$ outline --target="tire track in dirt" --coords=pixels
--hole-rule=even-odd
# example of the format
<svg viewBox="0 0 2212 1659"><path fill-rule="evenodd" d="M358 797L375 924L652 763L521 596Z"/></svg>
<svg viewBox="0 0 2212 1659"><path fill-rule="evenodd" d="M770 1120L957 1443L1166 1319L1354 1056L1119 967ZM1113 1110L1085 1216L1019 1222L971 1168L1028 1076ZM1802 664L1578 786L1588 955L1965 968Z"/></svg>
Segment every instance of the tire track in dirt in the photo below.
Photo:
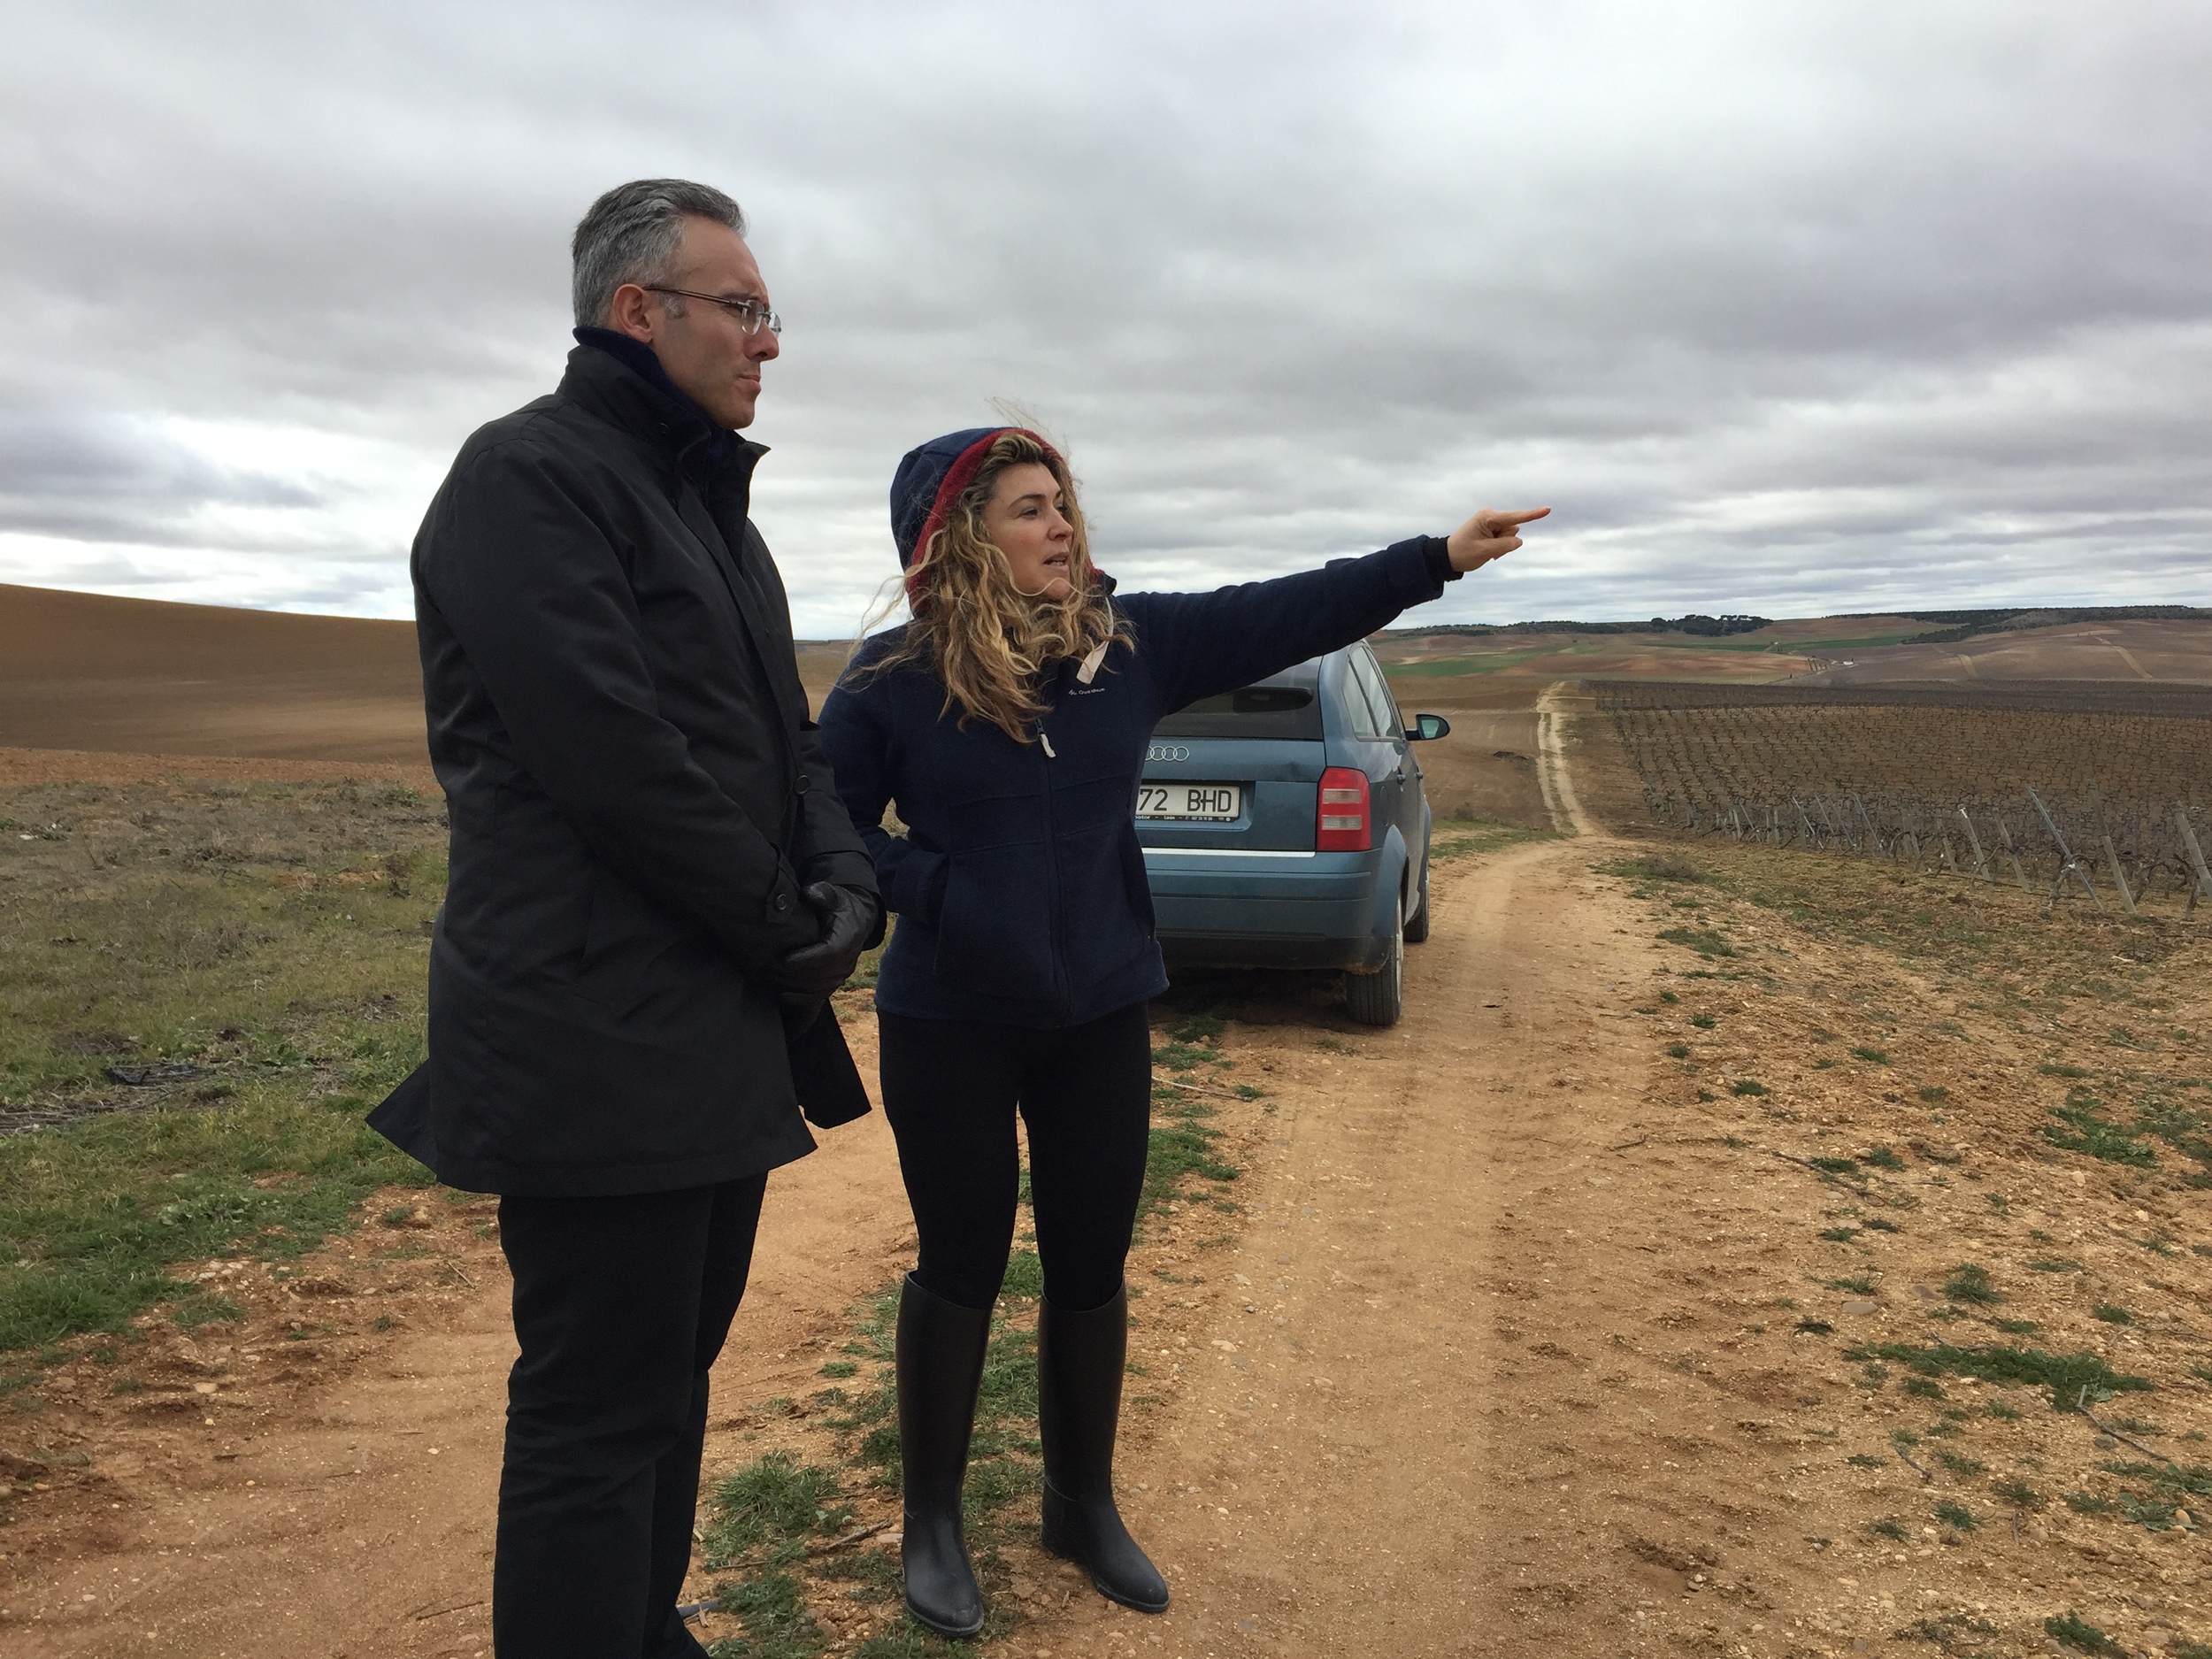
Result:
<svg viewBox="0 0 2212 1659"><path fill-rule="evenodd" d="M1615 932L1629 919L1589 876L1590 842L1524 847L1474 867L1439 871L1436 933L1409 958L1408 1017L1393 1031L1359 1034L1350 1060L1316 1053L1310 1027L1238 1033L1239 1061L1256 1060L1279 1094L1272 1137L1239 1184L1249 1222L1240 1239L1209 1262L1216 1317L1185 1346L1139 1327L1133 1357L1149 1369L1182 1363L1187 1385L1141 1425L1123 1465L1125 1509L1169 1574L1178 1601L1156 1623L1079 1597L1012 1653L1133 1652L1311 1655L1618 1654L1630 1603L1658 1586L1678 1594L1695 1560L1645 1535L1670 1536L1708 1500L1645 1468L1656 1435L1686 1464L1709 1413L1623 1410L1620 1342L1658 1296L1655 1256L1622 1254L1616 1230L1638 1235L1639 1173L1611 1149L1641 1139L1649 1065L1641 1043L1610 1020L1652 970L1651 949Z"/></svg>
<svg viewBox="0 0 2212 1659"><path fill-rule="evenodd" d="M1547 687L1538 700L1539 777L1545 801L1557 830L1580 837L1596 833L1596 826L1585 814L1578 799L1565 755L1565 739L1563 728L1566 682L1559 681Z"/></svg>

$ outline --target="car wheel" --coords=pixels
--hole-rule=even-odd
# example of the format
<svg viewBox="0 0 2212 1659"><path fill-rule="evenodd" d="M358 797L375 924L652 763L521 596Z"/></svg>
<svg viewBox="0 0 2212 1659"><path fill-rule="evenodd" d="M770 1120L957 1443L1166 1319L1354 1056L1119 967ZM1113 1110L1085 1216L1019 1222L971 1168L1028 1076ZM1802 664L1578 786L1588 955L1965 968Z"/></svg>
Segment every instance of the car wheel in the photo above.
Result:
<svg viewBox="0 0 2212 1659"><path fill-rule="evenodd" d="M1402 1012L1402 976L1405 944L1408 934L1401 906L1396 908L1389 952L1384 966L1377 972L1346 975L1347 1011L1356 1022L1383 1028L1397 1023Z"/></svg>
<svg viewBox="0 0 2212 1659"><path fill-rule="evenodd" d="M1425 867L1419 889L1418 901L1413 912L1406 920L1403 930L1405 941L1409 944L1424 942L1430 937L1431 926L1430 897L1427 872Z"/></svg>

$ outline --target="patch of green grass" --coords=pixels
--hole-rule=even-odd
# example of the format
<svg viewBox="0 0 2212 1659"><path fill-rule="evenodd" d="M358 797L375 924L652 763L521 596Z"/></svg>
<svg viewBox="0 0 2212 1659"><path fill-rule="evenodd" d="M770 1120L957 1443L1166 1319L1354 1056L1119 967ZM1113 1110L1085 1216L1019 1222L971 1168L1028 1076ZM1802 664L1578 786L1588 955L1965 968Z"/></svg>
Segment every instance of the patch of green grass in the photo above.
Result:
<svg viewBox="0 0 2212 1659"><path fill-rule="evenodd" d="M2133 1324L2133 1317L2131 1310L2123 1306L2107 1302L2097 1302L2093 1307L2093 1317L2101 1322L2116 1325L2125 1325Z"/></svg>
<svg viewBox="0 0 2212 1659"><path fill-rule="evenodd" d="M2046 1062L2039 1066L2039 1071L2041 1075L2077 1079L2086 1079L2092 1075L2088 1071L2069 1064Z"/></svg>
<svg viewBox="0 0 2212 1659"><path fill-rule="evenodd" d="M1210 1047L1225 1028L1225 1021L1218 1016L1204 1012L1194 1012L1184 1016L1169 1025L1169 1034L1176 1042L1200 1046Z"/></svg>
<svg viewBox="0 0 2212 1659"><path fill-rule="evenodd" d="M1947 1099L1949 1092L1947 1087L1940 1086L1925 1086L1917 1089L1916 1093L1919 1099L1928 1103L1939 1103Z"/></svg>
<svg viewBox="0 0 2212 1659"><path fill-rule="evenodd" d="M1195 1047L1179 1042L1170 1042L1152 1049L1152 1059L1156 1067L1179 1072L1191 1071L1201 1065L1219 1063L1224 1057L1218 1050L1209 1048Z"/></svg>
<svg viewBox="0 0 2212 1659"><path fill-rule="evenodd" d="M1901 1156L1887 1146L1877 1145L1861 1155L1862 1162L1870 1166L1892 1171L1902 1171L1907 1166Z"/></svg>
<svg viewBox="0 0 2212 1659"><path fill-rule="evenodd" d="M2010 1335L2031 1335L2036 1333L2039 1328L2038 1322L2008 1318L1996 1318L1992 1320L1993 1325L2001 1333Z"/></svg>
<svg viewBox="0 0 2212 1659"><path fill-rule="evenodd" d="M1494 819L1456 816L1435 821L1432 826L1429 856L1432 862L1449 862L1461 857L1483 855L1525 843L1558 839L1555 832Z"/></svg>
<svg viewBox="0 0 2212 1659"><path fill-rule="evenodd" d="M2097 1098L2085 1089L2070 1090L2066 1104L2050 1109L2063 1126L2047 1125L2040 1130L2045 1140L2060 1149L2078 1152L2105 1161L2137 1167L2155 1167L2156 1156L2150 1148L2130 1133L2106 1119Z"/></svg>
<svg viewBox="0 0 2212 1659"><path fill-rule="evenodd" d="M1897 1519L1885 1517L1867 1524L1865 1530L1870 1534L1899 1542L1906 1541L1910 1536L1908 1527Z"/></svg>
<svg viewBox="0 0 2212 1659"><path fill-rule="evenodd" d="M1893 1234L1902 1232L1896 1225L1880 1217L1866 1217L1862 1224L1865 1230Z"/></svg>
<svg viewBox="0 0 2212 1659"><path fill-rule="evenodd" d="M1930 1378L1916 1376L1908 1379L1903 1386L1905 1393L1914 1396L1931 1399L1941 1399L1946 1397L1945 1391L1939 1383Z"/></svg>
<svg viewBox="0 0 2212 1659"><path fill-rule="evenodd" d="M1825 1288L1845 1292L1862 1296L1873 1296L1876 1293L1876 1286L1873 1279L1864 1276L1851 1276L1834 1279L1825 1281Z"/></svg>
<svg viewBox="0 0 2212 1659"><path fill-rule="evenodd" d="M1011 1251L1001 1287L1001 1297L1027 1300L1041 1297L1043 1287L1041 1260L1034 1250L1025 1248L1018 1248Z"/></svg>
<svg viewBox="0 0 2212 1659"><path fill-rule="evenodd" d="M1802 1334L1824 1335L1832 1334L1833 1327L1831 1323L1810 1317L1800 1318L1794 1327L1795 1333Z"/></svg>
<svg viewBox="0 0 2212 1659"><path fill-rule="evenodd" d="M1939 1522L1961 1532L1978 1530L1979 1522L1970 1510L1955 1502L1945 1501L1936 1504L1932 1511Z"/></svg>
<svg viewBox="0 0 2212 1659"><path fill-rule="evenodd" d="M1652 853L1600 867L1602 872L1627 878L1681 883L1703 883L1707 878L1699 868L1680 856L1668 853Z"/></svg>
<svg viewBox="0 0 2212 1659"><path fill-rule="evenodd" d="M0 1141L0 1351L32 1348L83 1332L119 1329L144 1308L186 1294L165 1270L170 1263L239 1255L289 1260L351 1226L358 1202L380 1187L428 1183L428 1173L364 1125L365 1101L352 1094L300 1099L285 1081L257 1087L238 1105L205 1111L111 1115L62 1130ZM303 1178L263 1188L255 1183L273 1172Z"/></svg>
<svg viewBox="0 0 2212 1659"><path fill-rule="evenodd" d="M1755 1097L1766 1095L1769 1092L1765 1086L1755 1079L1739 1078L1732 1085L1732 1094L1738 1096L1747 1096Z"/></svg>
<svg viewBox="0 0 2212 1659"><path fill-rule="evenodd" d="M427 1173L364 1127L360 1118L420 1057L426 927L442 890L442 812L411 792L358 785L172 785L45 786L0 792L25 820L62 826L54 842L0 843L10 911L0 949L8 1017L0 1022L0 1106L113 1096L109 1064L197 1066L203 1077L150 1098L157 1110L90 1116L65 1127L0 1138L0 1351L36 1349L76 1333L119 1328L150 1306L187 1294L165 1271L170 1263L229 1255L284 1260L353 1225L359 1202L381 1186L426 1184ZM75 824L97 819L99 841L77 845ZM197 1297L182 1310L192 1320L211 1304Z"/></svg>
<svg viewBox="0 0 2212 1659"><path fill-rule="evenodd" d="M1681 946L1705 958L1733 957L1737 953L1716 931L1677 927L1662 931L1657 936L1662 941Z"/></svg>
<svg viewBox="0 0 2212 1659"><path fill-rule="evenodd" d="M1976 1263L1960 1263L1947 1271L1942 1282L1943 1293L1953 1302L1973 1306L1993 1306L2002 1302L2005 1297L1993 1287L1988 1270Z"/></svg>
<svg viewBox="0 0 2212 1659"><path fill-rule="evenodd" d="M1826 1173L1854 1179L1860 1178L1862 1171L1859 1164L1854 1158L1837 1156L1825 1156L1806 1160L1816 1169Z"/></svg>
<svg viewBox="0 0 2212 1659"><path fill-rule="evenodd" d="M2047 1257L2032 1259L2026 1263L2031 1271L2047 1273L2077 1272L2085 1271L2083 1263L2074 1258Z"/></svg>
<svg viewBox="0 0 2212 1659"><path fill-rule="evenodd" d="M2003 1421L2019 1421L2022 1416L2018 1410L2003 1401L1992 1399L1985 1401L1982 1408L1984 1415L1992 1418Z"/></svg>
<svg viewBox="0 0 2212 1659"><path fill-rule="evenodd" d="M708 1517L700 1532L707 1565L716 1569L749 1557L760 1557L780 1564L795 1555L809 1540L850 1524L851 1507L836 1502L840 1489L839 1476L831 1469L800 1463L789 1451L770 1452L717 1485L708 1502Z"/></svg>
<svg viewBox="0 0 2212 1659"><path fill-rule="evenodd" d="M1824 1241L1847 1242L1856 1238L1859 1229L1850 1225L1839 1225L1821 1232L1817 1236Z"/></svg>
<svg viewBox="0 0 2212 1659"><path fill-rule="evenodd" d="M1886 1459L1863 1453L1849 1455L1844 1461L1850 1466L1867 1469L1886 1467Z"/></svg>
<svg viewBox="0 0 2212 1659"><path fill-rule="evenodd" d="M848 1360L833 1360L825 1363L820 1369L820 1374L825 1377L838 1379L849 1379L856 1374L858 1368L855 1363Z"/></svg>
<svg viewBox="0 0 2212 1659"><path fill-rule="evenodd" d="M1850 1052L1853 1057L1870 1063L1887 1065L1893 1062L1886 1051L1870 1047L1858 1046L1851 1048Z"/></svg>
<svg viewBox="0 0 2212 1659"><path fill-rule="evenodd" d="M1993 1482L1991 1489L1995 1495L2016 1508L2024 1509L2039 1510L2047 1507L2049 1499L2016 1477Z"/></svg>
<svg viewBox="0 0 2212 1659"><path fill-rule="evenodd" d="M1179 1192L1187 1177L1194 1177L1222 1185L1238 1179L1238 1169L1215 1156L1212 1148L1220 1135L1202 1120L1213 1115L1211 1109L1194 1101L1166 1102L1163 1110L1169 1121L1151 1127L1145 1178L1139 1202L1140 1222Z"/></svg>
<svg viewBox="0 0 2212 1659"><path fill-rule="evenodd" d="M2116 1463L2102 1464L2106 1471L2122 1477L2144 1480L2185 1496L2212 1496L2212 1471L2199 1466L2177 1467L2168 1463ZM2160 1432L2149 1425L2137 1426L2123 1422L2130 1432Z"/></svg>
<svg viewBox="0 0 2212 1659"><path fill-rule="evenodd" d="M1666 1051L1669 1057L1679 1060L1685 1060L1690 1057L1692 1050L1686 1045L1681 1043L1676 1043L1670 1046Z"/></svg>
<svg viewBox="0 0 2212 1659"><path fill-rule="evenodd" d="M2100 1659L2125 1659L2125 1650L2099 1628L2083 1620L2076 1610L2070 1609L2065 1613L2047 1617L2043 1627L2047 1634L2058 1642Z"/></svg>
<svg viewBox="0 0 2212 1659"><path fill-rule="evenodd" d="M1945 1344L1921 1346L1901 1343L1867 1344L1846 1351L1845 1358L1858 1361L1879 1359L1895 1362L1926 1378L1961 1374L2006 1386L2030 1385L2048 1387L2054 1410L2074 1411L2080 1389L2085 1387L2101 1399L2122 1393L2150 1390L2152 1385L2143 1378L2114 1371L2100 1356L2086 1350L2069 1356L2055 1356L2039 1349L2002 1347L1968 1348Z"/></svg>
<svg viewBox="0 0 2212 1659"><path fill-rule="evenodd" d="M1964 1478L1976 1478L1986 1473L1986 1465L1970 1457L1943 1448L1935 1453L1937 1459L1948 1471Z"/></svg>
<svg viewBox="0 0 2212 1659"><path fill-rule="evenodd" d="M817 1659L828 1649L826 1635L803 1602L799 1582L785 1571L772 1571L750 1576L720 1588L714 1604L720 1610L737 1617L745 1634L741 1640L718 1642L709 1651L713 1659Z"/></svg>

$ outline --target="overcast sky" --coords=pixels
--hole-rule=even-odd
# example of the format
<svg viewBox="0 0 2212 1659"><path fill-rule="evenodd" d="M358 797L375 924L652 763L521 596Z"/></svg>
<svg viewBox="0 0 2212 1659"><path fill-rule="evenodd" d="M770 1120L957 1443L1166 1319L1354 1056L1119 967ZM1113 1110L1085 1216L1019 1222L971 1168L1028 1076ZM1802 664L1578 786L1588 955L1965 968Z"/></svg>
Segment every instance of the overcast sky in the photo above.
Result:
<svg viewBox="0 0 2212 1659"><path fill-rule="evenodd" d="M807 636L849 634L892 562L884 490L903 450L1014 399L1070 445L1102 564L1132 587L1203 587L1447 529L1479 504L1555 508L1527 548L1423 613L1440 621L1744 611L1782 616L1907 606L2212 602L2212 7L2190 4L407 4L7 5L0 232L0 580L334 613L408 615L407 541L465 433L553 386L568 345L566 239L597 192L633 176L692 175L737 196L787 330L751 434L770 444L754 501Z"/></svg>

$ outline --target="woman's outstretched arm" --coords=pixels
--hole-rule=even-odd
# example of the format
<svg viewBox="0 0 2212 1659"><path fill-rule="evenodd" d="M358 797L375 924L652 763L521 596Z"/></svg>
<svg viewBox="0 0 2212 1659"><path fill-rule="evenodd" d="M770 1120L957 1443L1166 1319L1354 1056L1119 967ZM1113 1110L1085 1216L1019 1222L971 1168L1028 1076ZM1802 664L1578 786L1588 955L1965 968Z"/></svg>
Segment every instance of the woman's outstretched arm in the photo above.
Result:
<svg viewBox="0 0 2212 1659"><path fill-rule="evenodd" d="M1138 649L1150 656L1163 714L1202 698L1246 685L1315 656L1346 646L1383 627L1409 607L1440 597L1445 583L1521 547L1519 527L1549 513L1543 509L1517 511L1483 510L1445 538L1416 537L1362 558L1336 560L1319 570L1198 594L1136 595L1124 603L1139 632Z"/></svg>

